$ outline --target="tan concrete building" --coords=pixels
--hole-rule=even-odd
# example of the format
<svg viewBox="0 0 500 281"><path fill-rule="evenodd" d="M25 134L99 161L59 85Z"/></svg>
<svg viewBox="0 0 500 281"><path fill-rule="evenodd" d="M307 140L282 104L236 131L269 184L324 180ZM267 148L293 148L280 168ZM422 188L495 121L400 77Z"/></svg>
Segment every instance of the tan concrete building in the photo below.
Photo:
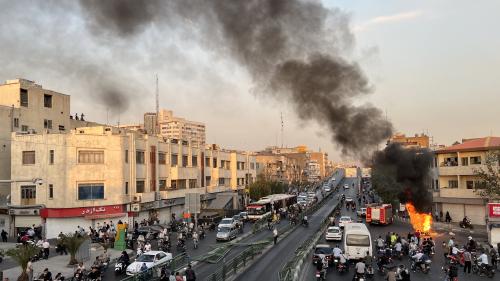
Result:
<svg viewBox="0 0 500 281"><path fill-rule="evenodd" d="M12 178L43 178L42 184L22 183L12 183L11 194L12 228L18 230L33 224L45 226L47 237L53 238L60 232L74 231L77 226L89 226L105 220L120 220L130 222L146 219L157 219L163 222L169 222L172 214L179 218L184 210L184 199L186 192L200 193L205 204L214 199L216 193L236 191L243 195L245 186L254 181L256 176L255 158L248 153L234 151L222 150L215 146L207 147L199 147L188 142L174 139L166 141L162 138L108 126L78 128L66 134L26 134L12 133Z"/></svg>
<svg viewBox="0 0 500 281"><path fill-rule="evenodd" d="M485 167L484 163L487 153L494 150L500 150L500 137L484 137L486 138L469 139L465 139L462 143L443 148L435 151L436 157L435 165L439 169L438 179L433 185L435 190L433 194L435 208L444 212L448 211L455 222L462 220L464 216L469 217L473 224L485 225L487 198L482 198L474 192L474 188L478 186L479 180L475 174L475 170Z"/></svg>
<svg viewBox="0 0 500 281"><path fill-rule="evenodd" d="M399 143L405 147L425 148L429 148L430 146L429 137L426 135L422 133L423 134L416 134L413 136L407 136L404 134L399 133L394 135L390 138L389 143Z"/></svg>
<svg viewBox="0 0 500 281"><path fill-rule="evenodd" d="M266 178L270 180L276 181L288 184L295 182L299 182L301 179L301 170L296 160L296 159L287 157L284 155L279 154L275 154L264 151L255 153L255 157L258 165L257 173L262 175Z"/></svg>
<svg viewBox="0 0 500 281"><path fill-rule="evenodd" d="M172 111L163 109L159 113L159 123L160 135L168 138L177 139L187 140L193 143L195 143L201 146L206 143L205 127L204 123L186 120L186 119L174 116Z"/></svg>

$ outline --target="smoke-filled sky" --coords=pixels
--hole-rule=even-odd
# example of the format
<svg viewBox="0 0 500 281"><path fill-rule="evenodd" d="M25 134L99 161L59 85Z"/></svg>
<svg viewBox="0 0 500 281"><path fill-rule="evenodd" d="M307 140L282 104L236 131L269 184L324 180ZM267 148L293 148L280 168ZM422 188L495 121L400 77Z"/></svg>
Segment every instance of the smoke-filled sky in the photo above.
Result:
<svg viewBox="0 0 500 281"><path fill-rule="evenodd" d="M493 33L500 20L494 13L500 9L497 1L483 1L481 6L465 1L391 1L376 4L369 1L273 1L273 5L250 5L269 1L146 1L147 5L114 7L111 1L98 1L112 4L95 5L96 1L71 2L67 1L0 1L2 16L0 20L0 80L22 77L36 81L45 87L72 95L72 112L84 112L88 119L105 122L109 107L110 124L139 122L144 111L154 111L154 74L159 74L161 107L172 109L176 115L207 123L207 141L234 148L257 149L280 143L280 111L285 119L285 145L305 144L315 149L321 148L335 155L363 156L391 131L391 125L385 121L385 111L397 130L409 133L428 131L436 142L448 144L457 139L500 133L497 121L500 81L494 74L500 65L500 38ZM142 1L123 1L135 4Z"/></svg>

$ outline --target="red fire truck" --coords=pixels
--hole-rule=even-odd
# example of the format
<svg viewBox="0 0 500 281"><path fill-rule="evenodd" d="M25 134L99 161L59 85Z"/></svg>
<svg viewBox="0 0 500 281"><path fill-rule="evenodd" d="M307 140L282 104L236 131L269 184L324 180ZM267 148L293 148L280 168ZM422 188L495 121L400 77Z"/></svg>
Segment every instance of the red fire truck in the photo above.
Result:
<svg viewBox="0 0 500 281"><path fill-rule="evenodd" d="M367 205L366 216L366 223L387 225L392 223L393 221L392 205L390 204L369 204L371 205Z"/></svg>

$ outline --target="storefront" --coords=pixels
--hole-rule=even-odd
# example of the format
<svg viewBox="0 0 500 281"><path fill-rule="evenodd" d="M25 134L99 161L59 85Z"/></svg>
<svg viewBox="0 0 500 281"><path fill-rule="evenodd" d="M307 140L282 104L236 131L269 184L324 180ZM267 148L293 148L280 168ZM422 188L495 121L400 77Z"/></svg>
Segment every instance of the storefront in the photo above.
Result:
<svg viewBox="0 0 500 281"><path fill-rule="evenodd" d="M500 244L500 203L488 203L487 209L488 213L487 230L489 243L494 246L498 251L498 247Z"/></svg>
<svg viewBox="0 0 500 281"><path fill-rule="evenodd" d="M14 232L14 236L21 232L25 230L34 226L43 236L44 222L40 215L40 213L42 206L39 207L21 208L12 207L8 210L11 217L11 221L13 222Z"/></svg>
<svg viewBox="0 0 500 281"><path fill-rule="evenodd" d="M91 207L69 208L45 208L40 210L40 216L45 219L45 223L47 231L46 234L47 238L55 238L60 232L67 233L74 232L80 226L87 230L90 226L95 227L98 223L102 224L112 221L116 224L120 220L123 222L128 222L128 217L124 205L110 205L106 206Z"/></svg>

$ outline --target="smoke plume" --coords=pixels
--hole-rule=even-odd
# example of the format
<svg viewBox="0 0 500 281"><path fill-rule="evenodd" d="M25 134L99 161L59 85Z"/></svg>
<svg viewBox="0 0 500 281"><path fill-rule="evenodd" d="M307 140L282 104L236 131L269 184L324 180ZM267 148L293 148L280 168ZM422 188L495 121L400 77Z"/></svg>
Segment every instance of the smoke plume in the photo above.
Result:
<svg viewBox="0 0 500 281"><path fill-rule="evenodd" d="M384 150L375 152L373 159L373 176L374 186L380 195L384 198L388 199L395 196L402 203L412 202L418 212L429 212L432 202L432 197L429 191L426 182L429 178L430 167L433 159L432 153L429 149L409 148L405 148L396 143L391 143Z"/></svg>
<svg viewBox="0 0 500 281"><path fill-rule="evenodd" d="M332 141L338 144L344 154L366 159L379 143L388 138L392 132L392 124L384 119L380 110L370 105L354 105L355 99L371 92L368 81L358 65L343 56L343 51L350 48L353 42L353 37L349 29L349 18L338 9L327 9L319 3L294 0L193 1L189 0L163 2L157 1L109 0L107 1L80 1L81 5L89 18L88 25L93 30L103 30L101 34L111 35L121 39L132 38L154 24L166 28L174 29L180 26L192 27L202 31L200 41L206 43L222 54L228 53L248 71L260 92L292 105L301 119L309 121L313 120L330 131Z"/></svg>

